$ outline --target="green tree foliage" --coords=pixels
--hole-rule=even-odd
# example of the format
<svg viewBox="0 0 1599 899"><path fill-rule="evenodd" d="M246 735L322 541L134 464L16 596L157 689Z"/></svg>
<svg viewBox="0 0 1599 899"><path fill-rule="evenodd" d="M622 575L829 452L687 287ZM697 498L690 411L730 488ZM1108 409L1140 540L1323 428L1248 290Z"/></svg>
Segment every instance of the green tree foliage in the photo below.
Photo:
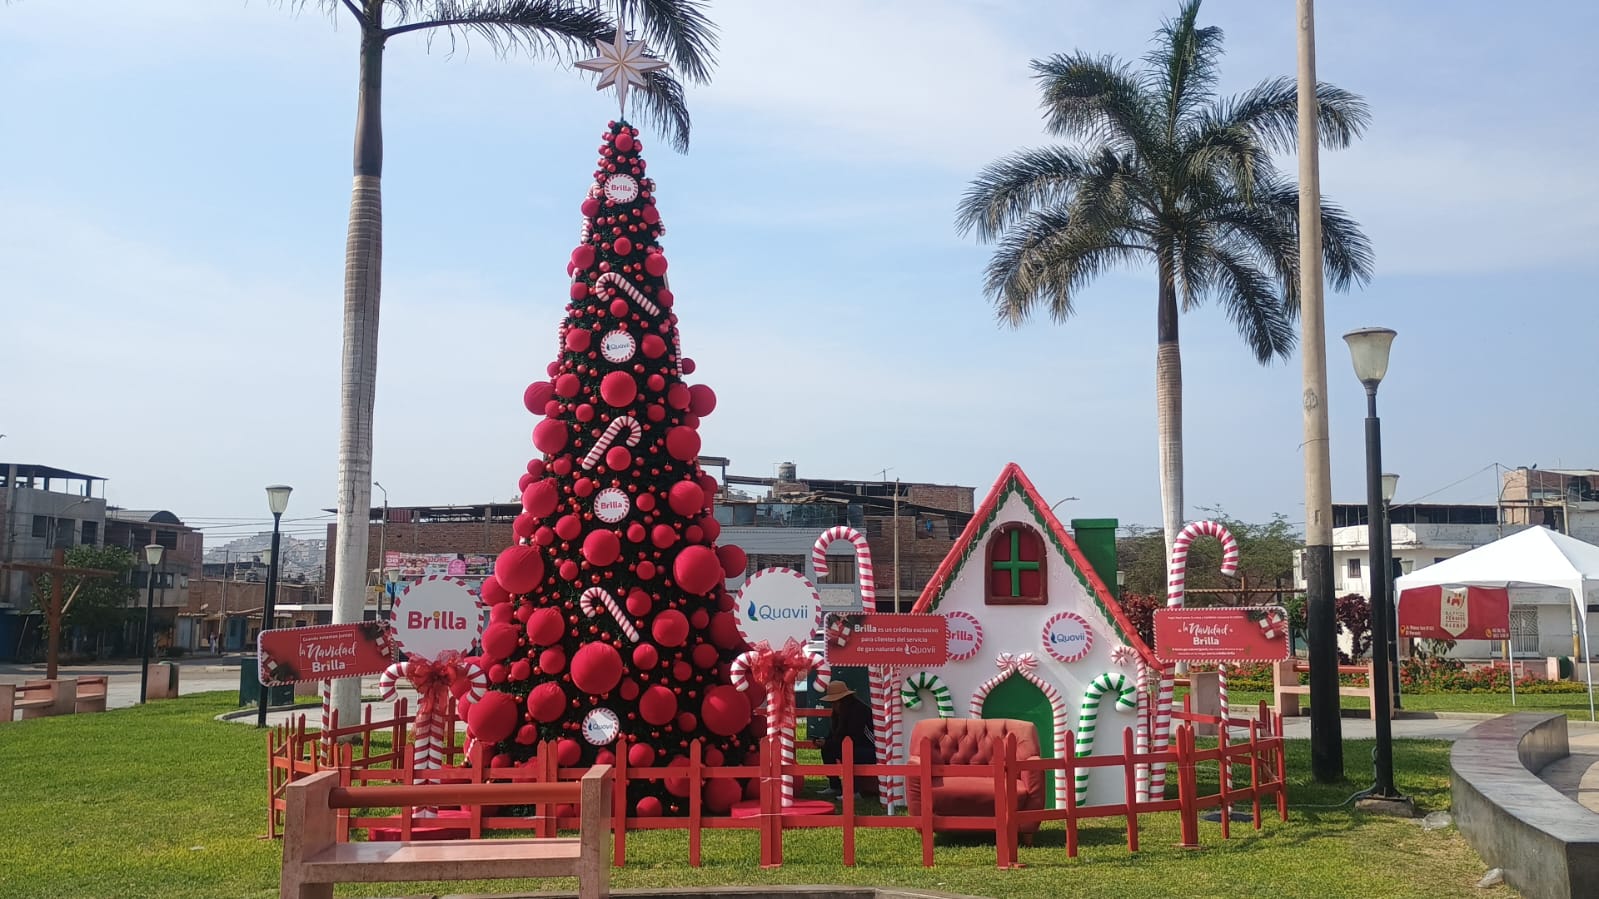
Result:
<svg viewBox="0 0 1599 899"><path fill-rule="evenodd" d="M76 627L98 633L114 630L120 626L137 594L129 576L135 564L135 557L129 550L116 546L77 546L66 551L65 562L68 567L99 569L114 572L111 576L65 576L62 585L64 611L62 627L71 628ZM54 576L45 574L35 578L33 598L35 608L43 613L48 611Z"/></svg>
<svg viewBox="0 0 1599 899"><path fill-rule="evenodd" d="M1263 524L1246 523L1230 516L1220 508L1203 509L1201 517L1224 524L1238 542L1240 552L1239 573L1251 587L1274 588L1280 583L1289 590L1293 589L1293 553L1304 544L1302 536L1280 512ZM1125 590L1131 593L1159 597L1163 605L1166 592L1166 565L1164 535L1161 530L1132 527L1129 535L1118 540L1119 567L1126 572ZM1189 553L1186 580L1188 590L1239 587L1239 578L1226 578L1219 574L1221 551L1218 541L1206 538L1194 541ZM1199 594L1188 597L1188 603L1195 605L1232 605L1241 603L1237 596ZM1257 593L1254 602L1263 600Z"/></svg>

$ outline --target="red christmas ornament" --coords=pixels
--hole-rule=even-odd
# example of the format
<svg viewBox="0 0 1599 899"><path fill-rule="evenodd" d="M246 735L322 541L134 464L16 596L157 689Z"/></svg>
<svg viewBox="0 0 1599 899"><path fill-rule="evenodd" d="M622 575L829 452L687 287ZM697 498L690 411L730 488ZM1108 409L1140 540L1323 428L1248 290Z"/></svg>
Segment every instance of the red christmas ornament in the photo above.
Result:
<svg viewBox="0 0 1599 899"><path fill-rule="evenodd" d="M663 808L661 801L656 796L642 796L634 805L635 817L649 818L662 816Z"/></svg>
<svg viewBox="0 0 1599 899"><path fill-rule="evenodd" d="M666 274L668 267L668 262L664 254L659 252L649 253L644 262L645 271L650 275L654 277L660 277Z"/></svg>
<svg viewBox="0 0 1599 899"><path fill-rule="evenodd" d="M719 815L728 813L733 805L739 801L742 796L742 792L736 780L725 778L710 779L704 784L703 803L708 812Z"/></svg>
<svg viewBox="0 0 1599 899"><path fill-rule="evenodd" d="M503 550L496 559L495 570L498 581L512 594L519 595L530 593L537 587L544 575L544 563L537 548L524 545L515 545Z"/></svg>
<svg viewBox="0 0 1599 899"><path fill-rule="evenodd" d="M617 133L615 140L615 145L617 149L623 152L628 152L634 150L634 139L630 132L625 129Z"/></svg>
<svg viewBox="0 0 1599 899"><path fill-rule="evenodd" d="M558 571L560 578L566 581L572 581L576 579L580 573L579 565L575 561L569 560L565 560L560 563Z"/></svg>
<svg viewBox="0 0 1599 899"><path fill-rule="evenodd" d="M589 197L584 200L580 206L580 211L585 218L592 218L596 216L600 209L600 200L595 197Z"/></svg>
<svg viewBox="0 0 1599 899"><path fill-rule="evenodd" d="M693 374L697 367L695 361L691 358L683 358L680 363L680 367L682 374L687 375Z"/></svg>
<svg viewBox="0 0 1599 899"><path fill-rule="evenodd" d="M613 243L613 249L618 255L625 256L629 255L633 250L633 246L632 241L625 237L619 237Z"/></svg>
<svg viewBox="0 0 1599 899"><path fill-rule="evenodd" d="M597 416L594 407L590 404L584 403L575 407L573 411L574 416L579 422L586 423L590 422Z"/></svg>
<svg viewBox="0 0 1599 899"><path fill-rule="evenodd" d="M651 625L651 635L657 644L670 648L683 645L689 633L689 624L686 616L681 612L674 609L668 609L657 614Z"/></svg>
<svg viewBox="0 0 1599 899"><path fill-rule="evenodd" d="M496 623L506 623L511 620L512 610L509 604L501 603L491 607L489 620L491 624Z"/></svg>
<svg viewBox="0 0 1599 899"><path fill-rule="evenodd" d="M528 714L535 720L546 723L556 721L564 715L567 703L566 695L559 685L552 682L548 682L536 685L527 697Z"/></svg>
<svg viewBox="0 0 1599 899"><path fill-rule="evenodd" d="M634 589L628 595L625 602L625 606L629 614L638 617L643 617L651 610L653 602L650 596L642 590Z"/></svg>
<svg viewBox="0 0 1599 899"><path fill-rule="evenodd" d="M691 712L684 711L680 713L677 717L675 724L678 729L685 733L691 733L697 728L698 720L696 716Z"/></svg>
<svg viewBox="0 0 1599 899"><path fill-rule="evenodd" d="M708 730L720 736L730 736L744 729L751 720L751 705L748 697L730 685L718 685L707 689L701 703L700 719Z"/></svg>
<svg viewBox="0 0 1599 899"><path fill-rule="evenodd" d="M527 724L519 728L515 738L515 742L521 745L532 745L536 743L538 738L537 728L533 725Z"/></svg>
<svg viewBox="0 0 1599 899"><path fill-rule="evenodd" d="M580 498L586 498L592 494L596 488L595 482L592 479L584 478L575 482L572 488L574 495Z"/></svg>
<svg viewBox="0 0 1599 899"><path fill-rule="evenodd" d="M513 682L518 682L525 681L531 676L532 666L528 660L524 659L520 659L511 664L508 675L508 679Z"/></svg>
<svg viewBox="0 0 1599 899"><path fill-rule="evenodd" d="M634 669L640 671L645 671L655 668L659 661L659 654L653 645L648 643L640 643L634 646L631 656Z"/></svg>
<svg viewBox="0 0 1599 899"><path fill-rule="evenodd" d="M629 372L616 371L608 374L602 379L600 391L601 397L609 404L616 407L624 407L630 405L637 397L637 382Z"/></svg>
<svg viewBox="0 0 1599 899"><path fill-rule="evenodd" d="M605 461L606 467L613 471L621 471L626 469L631 463L632 456L625 446L613 446L606 452Z"/></svg>
<svg viewBox="0 0 1599 899"><path fill-rule="evenodd" d="M579 270L584 270L593 265L596 257L596 252L594 246L587 244L577 246L571 255L571 263Z"/></svg>
<svg viewBox="0 0 1599 899"><path fill-rule="evenodd" d="M689 543L698 543L702 542L703 533L700 527L696 523L683 528L683 539Z"/></svg>
<svg viewBox="0 0 1599 899"><path fill-rule="evenodd" d="M622 661L616 650L608 643L592 642L584 645L571 659L572 683L581 691L592 694L606 694L620 681L623 669Z"/></svg>
<svg viewBox="0 0 1599 899"><path fill-rule="evenodd" d="M680 798L687 797L689 790L689 781L687 777L676 777L674 778L665 778L662 782L668 794ZM686 768L689 764L688 759L680 756L674 758L668 763L667 768Z"/></svg>
<svg viewBox="0 0 1599 899"><path fill-rule="evenodd" d="M668 505L675 513L687 517L697 514L703 508L705 500L704 494L697 483L689 481L680 481L672 486L668 494Z"/></svg>
<svg viewBox="0 0 1599 899"><path fill-rule="evenodd" d="M480 587L479 595L482 601L489 606L496 606L509 602L511 595L500 583L496 577L491 576L484 579Z"/></svg>
<svg viewBox="0 0 1599 899"><path fill-rule="evenodd" d="M554 381L553 388L556 395L565 399L570 399L578 395L582 388L580 379L570 371L557 376Z"/></svg>
<svg viewBox="0 0 1599 899"><path fill-rule="evenodd" d="M575 301L581 301L587 298L589 294L589 288L586 282L580 281L576 281L571 284L569 291L569 297ZM570 276L573 270L569 268L568 276Z"/></svg>
<svg viewBox="0 0 1599 899"><path fill-rule="evenodd" d="M573 352L584 352L588 350L592 337L591 332L581 329L572 329L567 332L564 341L567 350Z"/></svg>
<svg viewBox="0 0 1599 899"><path fill-rule="evenodd" d="M553 513L560 499L560 488L554 479L542 479L530 485L522 494L523 507L529 515L542 519Z"/></svg>
<svg viewBox="0 0 1599 899"><path fill-rule="evenodd" d="M635 505L641 512L650 512L655 508L656 502L654 495L648 492L639 494L635 500Z"/></svg>
<svg viewBox="0 0 1599 899"><path fill-rule="evenodd" d="M691 398L688 388L680 383L672 385L667 392L666 399L669 406L675 410L682 411L687 409Z"/></svg>
<svg viewBox="0 0 1599 899"><path fill-rule="evenodd" d="M497 662L506 659L516 648L518 640L518 629L515 625L507 623L497 623L491 625L483 631L482 642L484 658Z"/></svg>
<svg viewBox="0 0 1599 899"><path fill-rule="evenodd" d="M656 685L644 690L639 699L639 714L650 725L661 726L672 720L677 715L677 698L668 687Z"/></svg>
<svg viewBox="0 0 1599 899"><path fill-rule="evenodd" d="M670 289L663 287L657 294L657 299L662 306L669 308L673 305L674 299L674 295Z"/></svg>
<svg viewBox="0 0 1599 899"><path fill-rule="evenodd" d="M618 691L619 694L624 701L631 702L635 701L639 694L639 686L635 681L629 680L625 680L621 685Z"/></svg>
<svg viewBox="0 0 1599 899"><path fill-rule="evenodd" d="M643 743L635 743L628 747L627 756L629 766L639 768L651 767L655 762L657 753L653 747Z"/></svg>
<svg viewBox="0 0 1599 899"><path fill-rule="evenodd" d="M642 524L636 522L629 524L626 534L628 540L633 543L641 543L646 538L647 533Z"/></svg>
<svg viewBox="0 0 1599 899"><path fill-rule="evenodd" d="M609 530L594 530L585 538L582 550L585 560L591 565L597 567L610 566L620 555L620 543L616 534Z"/></svg>
<svg viewBox="0 0 1599 899"><path fill-rule="evenodd" d="M665 411L663 407L657 403L647 406L645 412L646 417L651 423L659 422L665 418Z"/></svg>
<svg viewBox="0 0 1599 899"><path fill-rule="evenodd" d="M547 419L542 421L534 428L532 437L535 447L547 454L556 454L565 447L568 437L567 424L555 419Z"/></svg>
<svg viewBox="0 0 1599 899"><path fill-rule="evenodd" d="M553 385L547 381L536 381L529 385L524 392L524 405L531 414L542 415L547 404L554 395Z"/></svg>
<svg viewBox="0 0 1599 899"><path fill-rule="evenodd" d="M702 384L697 384L690 387L690 402L689 409L693 414L702 418L709 415L716 408L716 396L714 392L709 386Z"/></svg>
<svg viewBox="0 0 1599 899"><path fill-rule="evenodd" d="M721 562L724 574L728 579L744 574L748 564L747 555L739 546L727 544L717 548L717 554Z"/></svg>
<svg viewBox="0 0 1599 899"><path fill-rule="evenodd" d="M741 646L743 642L737 623L737 619L734 613L730 611L723 611L713 615L708 629L708 633L713 643L721 650L730 650Z"/></svg>
<svg viewBox="0 0 1599 899"><path fill-rule="evenodd" d="M580 534L582 529L581 521L576 515L568 514L558 519L554 527L556 536L565 541L573 540Z"/></svg>
<svg viewBox="0 0 1599 899"><path fill-rule="evenodd" d="M540 546L549 546L553 544L555 537L553 530L547 526L541 526L535 532L533 538L534 542Z"/></svg>
<svg viewBox="0 0 1599 899"><path fill-rule="evenodd" d="M711 515L705 515L695 523L699 526L707 541L713 542L717 540L721 531L721 524Z"/></svg>
<svg viewBox="0 0 1599 899"><path fill-rule="evenodd" d="M557 742L557 765L564 767L570 767L575 766L580 762L582 750L580 745L577 741L570 738L563 738Z"/></svg>
<svg viewBox="0 0 1599 899"><path fill-rule="evenodd" d="M530 459L526 467L527 473L533 477L538 478L543 476L545 468L545 461L540 458Z"/></svg>
<svg viewBox="0 0 1599 899"><path fill-rule="evenodd" d="M666 352L666 343L662 338L655 334L648 334L641 340L641 349L643 353L647 358L654 359L658 358Z"/></svg>
<svg viewBox="0 0 1599 899"><path fill-rule="evenodd" d="M560 610L552 607L545 607L533 611L527 621L525 628L528 641L534 645L549 646L559 643L566 626Z"/></svg>
<svg viewBox="0 0 1599 899"><path fill-rule="evenodd" d="M657 573L657 568L652 562L645 560L638 563L635 570L637 577L645 581L653 580Z"/></svg>
<svg viewBox="0 0 1599 899"><path fill-rule="evenodd" d="M686 462L692 461L698 456L701 446L701 439L697 432L691 428L679 426L670 429L666 436L666 448L673 458Z"/></svg>
<svg viewBox="0 0 1599 899"><path fill-rule="evenodd" d="M670 525L658 524L651 530L651 543L659 549L666 549L673 545L678 539L677 533Z"/></svg>
<svg viewBox="0 0 1599 899"><path fill-rule="evenodd" d="M708 670L714 667L718 660L718 654L715 646L710 643L699 643L694 648L691 655L694 666L704 670Z"/></svg>
<svg viewBox="0 0 1599 899"><path fill-rule="evenodd" d="M641 213L641 217L645 223L652 225L657 224L660 219L659 211L653 203L644 207Z"/></svg>
<svg viewBox="0 0 1599 899"><path fill-rule="evenodd" d="M487 743L497 743L509 737L517 723L517 702L510 694L494 691L490 691L474 704L467 716L468 729L477 740Z"/></svg>
<svg viewBox="0 0 1599 899"><path fill-rule="evenodd" d="M616 318L623 319L628 316L630 309L627 301L620 298L612 299L609 309L611 315Z"/></svg>
<svg viewBox="0 0 1599 899"><path fill-rule="evenodd" d="M560 646L552 646L539 654L538 659L539 668L548 675L559 675L567 668L567 659L565 651Z"/></svg>
<svg viewBox="0 0 1599 899"><path fill-rule="evenodd" d="M722 567L720 561L712 550L702 545L692 545L684 548L677 556L673 563L673 576L678 585L687 594L706 594L721 581Z"/></svg>

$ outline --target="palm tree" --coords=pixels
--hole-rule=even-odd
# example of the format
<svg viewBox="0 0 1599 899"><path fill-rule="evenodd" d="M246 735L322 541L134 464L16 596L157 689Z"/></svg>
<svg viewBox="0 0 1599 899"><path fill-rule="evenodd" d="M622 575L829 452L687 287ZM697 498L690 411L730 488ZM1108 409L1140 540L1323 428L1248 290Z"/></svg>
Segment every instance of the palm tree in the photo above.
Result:
<svg viewBox="0 0 1599 899"><path fill-rule="evenodd" d="M382 146L381 111L383 55L389 39L414 34L445 37L449 42L479 40L501 55L514 51L566 61L589 52L597 41L613 40L617 28L631 24L648 44L663 49L666 58L691 81L708 82L716 43L715 27L703 13L703 0L615 0L618 17L614 24L601 12L599 0L316 0L331 17L345 10L360 32L359 79L354 150L354 183L346 246L336 540L334 582L334 621L360 621L365 603L369 510L371 506L372 416L375 394L382 246L381 192ZM680 83L665 69L647 73L648 85L631 93L640 118L660 124L675 149L686 151L691 127ZM358 710L358 686L351 680L338 681L333 705L348 722ZM307 0L290 0L292 6L303 7Z"/></svg>
<svg viewBox="0 0 1599 899"><path fill-rule="evenodd" d="M1298 306L1297 187L1276 170L1271 154L1292 152L1297 141L1296 83L1289 76L1269 80L1233 97L1217 97L1215 87L1222 46L1221 29L1196 25L1201 0L1186 0L1177 16L1162 23L1141 71L1116 58L1076 52L1033 61L1049 132L1079 144L1019 151L985 168L971 184L958 207L957 228L997 247L986 269L985 290L1003 323L1018 327L1041 305L1057 323L1072 316L1079 293L1103 271L1150 261L1158 272L1156 381L1163 523L1168 551L1183 523L1182 410L1178 315L1211 299L1218 300L1262 365L1291 354ZM1371 248L1356 223L1335 205L1323 202L1325 270L1335 290L1370 280ZM1370 118L1362 98L1322 83L1317 88L1321 140L1327 147L1343 148L1361 133Z"/></svg>

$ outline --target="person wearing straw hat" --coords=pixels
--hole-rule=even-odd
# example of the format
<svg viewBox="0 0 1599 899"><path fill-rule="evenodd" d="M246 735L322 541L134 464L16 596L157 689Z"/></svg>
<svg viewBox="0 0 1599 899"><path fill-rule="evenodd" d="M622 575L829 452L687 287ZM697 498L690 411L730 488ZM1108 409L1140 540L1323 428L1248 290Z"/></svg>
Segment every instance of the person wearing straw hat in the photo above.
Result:
<svg viewBox="0 0 1599 899"><path fill-rule="evenodd" d="M823 764L835 764L841 761L843 742L846 737L853 741L853 759L855 764L864 765L875 764L876 752L871 730L871 711L842 680L832 680L819 700L832 706L831 727L821 746ZM877 778L860 778L855 781L858 794L869 797L877 795ZM841 778L828 777L829 785L821 794L825 796L836 796L842 793Z"/></svg>

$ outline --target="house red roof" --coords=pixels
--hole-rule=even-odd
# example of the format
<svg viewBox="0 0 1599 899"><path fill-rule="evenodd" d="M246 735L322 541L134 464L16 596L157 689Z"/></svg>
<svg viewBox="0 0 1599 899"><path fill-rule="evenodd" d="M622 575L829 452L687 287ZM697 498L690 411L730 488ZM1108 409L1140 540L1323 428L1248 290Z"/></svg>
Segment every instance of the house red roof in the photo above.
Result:
<svg viewBox="0 0 1599 899"><path fill-rule="evenodd" d="M1018 493L1107 619L1115 626L1123 642L1135 649L1152 669L1161 667L1151 648L1144 643L1118 602L1113 598L1105 584L1083 555L1079 547L1019 466L1013 462L1007 464L958 539L925 587L912 609L914 613L932 613L945 593L978 546L978 539L992 524L1001 506L1011 493Z"/></svg>

